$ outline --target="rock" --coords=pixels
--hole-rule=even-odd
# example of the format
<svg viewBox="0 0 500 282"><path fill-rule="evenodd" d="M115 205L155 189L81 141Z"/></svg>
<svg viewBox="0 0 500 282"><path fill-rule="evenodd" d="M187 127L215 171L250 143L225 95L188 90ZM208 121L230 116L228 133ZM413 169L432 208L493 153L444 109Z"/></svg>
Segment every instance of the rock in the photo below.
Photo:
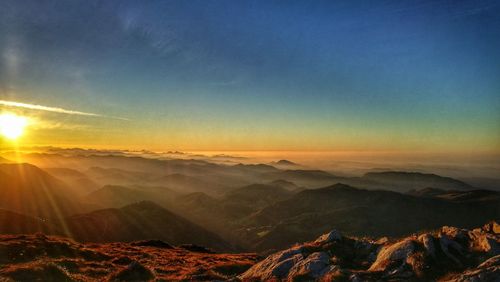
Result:
<svg viewBox="0 0 500 282"><path fill-rule="evenodd" d="M288 275L288 279L293 281L294 277L305 277L305 276L313 278L317 278L326 273L329 269L330 262L330 258L327 253L323 252L316 252L311 254L304 259L295 264L289 271Z"/></svg>
<svg viewBox="0 0 500 282"><path fill-rule="evenodd" d="M382 248L377 257L376 261L370 266L369 271L386 271L389 267L393 268L395 264L402 265L406 264L407 259L415 250L415 244L412 239L407 239L396 243Z"/></svg>
<svg viewBox="0 0 500 282"><path fill-rule="evenodd" d="M0 275L0 281L63 281L67 282L71 281L75 281L70 277L69 273L60 267L55 264L51 263L45 264L41 264L24 266L16 267L12 269L8 269ZM1 276L9 278L13 280L3 280Z"/></svg>
<svg viewBox="0 0 500 282"><path fill-rule="evenodd" d="M500 254L490 259L486 260L497 252L500 241L499 236L487 230L493 230L493 224L486 228L477 229L473 231L452 227L445 227L441 228L438 236L428 232L417 237L411 236L394 243L385 239L382 245L376 241L359 238L344 237L335 231L323 235L315 241L303 244L271 255L255 265L238 277L244 281L409 281L432 281L450 279L454 281L499 281ZM480 261L484 262L477 266Z"/></svg>
<svg viewBox="0 0 500 282"><path fill-rule="evenodd" d="M434 238L432 235L428 234L423 234L418 237L418 241L422 242L423 245L426 251L427 255L431 256L432 258L436 259L436 248L434 242Z"/></svg>
<svg viewBox="0 0 500 282"><path fill-rule="evenodd" d="M481 229L475 229L469 233L471 240L470 244L473 250L481 252L485 252L492 256L500 255L500 236L493 232L495 222L486 225Z"/></svg>
<svg viewBox="0 0 500 282"><path fill-rule="evenodd" d="M148 281L153 280L155 276L151 270L145 267L137 261L134 261L125 268L112 275L108 281Z"/></svg>
<svg viewBox="0 0 500 282"><path fill-rule="evenodd" d="M388 237L382 237L378 239L375 243L381 245L385 244L389 241Z"/></svg>
<svg viewBox="0 0 500 282"><path fill-rule="evenodd" d="M500 253L500 245L497 240L493 237L486 235L479 238L478 237L478 242L481 250L486 252L490 254L491 255L499 255Z"/></svg>
<svg viewBox="0 0 500 282"><path fill-rule="evenodd" d="M209 254L215 253L214 251L208 248L201 246L193 244L184 244L179 246L181 248L192 252L203 253L211 253Z"/></svg>
<svg viewBox="0 0 500 282"><path fill-rule="evenodd" d="M315 243L326 243L336 241L338 241L342 239L342 235L339 231L335 230L333 230L328 233L322 235L315 240Z"/></svg>
<svg viewBox="0 0 500 282"><path fill-rule="evenodd" d="M302 255L303 247L293 247L293 248L273 254L269 256L260 262L256 264L239 277L243 280L253 280L251 279L269 280L275 278L283 278L288 276L288 273L292 266L303 259L303 253Z"/></svg>
<svg viewBox="0 0 500 282"><path fill-rule="evenodd" d="M114 264L123 265L128 265L134 261L130 258L125 256L121 256L123 257L116 258L112 260L113 265Z"/></svg>
<svg viewBox="0 0 500 282"><path fill-rule="evenodd" d="M498 224L495 220L484 225L482 229L486 232L488 232L494 234L500 234L500 224Z"/></svg>
<svg viewBox="0 0 500 282"><path fill-rule="evenodd" d="M467 270L461 273L448 278L442 281L453 282L478 282L485 281L483 282L491 281L495 282L496 281L500 281L500 256L496 256L487 260L481 264L476 268Z"/></svg>
<svg viewBox="0 0 500 282"><path fill-rule="evenodd" d="M169 249L173 249L174 247L167 243L163 241L159 240L144 240L140 241L137 241L129 243L133 246L139 246L152 247Z"/></svg>
<svg viewBox="0 0 500 282"><path fill-rule="evenodd" d="M453 240L445 234L441 234L440 239L439 237L439 242L441 249L446 256L459 266L462 266L462 263L459 258L452 254L451 252L452 248L454 250L461 255L463 255L463 248L460 244Z"/></svg>

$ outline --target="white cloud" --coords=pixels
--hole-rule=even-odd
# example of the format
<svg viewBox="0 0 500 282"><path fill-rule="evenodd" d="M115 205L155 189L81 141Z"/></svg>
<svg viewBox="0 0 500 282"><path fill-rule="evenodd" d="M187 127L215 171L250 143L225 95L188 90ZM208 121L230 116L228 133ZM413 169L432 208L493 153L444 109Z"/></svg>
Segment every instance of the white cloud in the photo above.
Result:
<svg viewBox="0 0 500 282"><path fill-rule="evenodd" d="M76 115L88 116L99 117L110 118L123 120L127 120L129 119L118 117L114 117L102 115L101 114L85 112L65 109L57 107L52 107L40 105L23 103L19 102L12 101L0 100L0 106L14 107L27 109L45 111L65 114Z"/></svg>

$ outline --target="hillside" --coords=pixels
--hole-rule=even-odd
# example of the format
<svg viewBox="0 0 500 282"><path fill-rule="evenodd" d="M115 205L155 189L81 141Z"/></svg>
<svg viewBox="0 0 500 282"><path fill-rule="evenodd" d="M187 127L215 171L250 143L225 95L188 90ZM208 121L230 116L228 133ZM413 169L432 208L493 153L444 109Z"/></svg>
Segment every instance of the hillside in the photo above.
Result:
<svg viewBox="0 0 500 282"><path fill-rule="evenodd" d="M21 214L10 211L0 209L0 234L21 234L25 233L30 234L40 232L47 234L63 234L61 230L56 226L49 222L40 218L31 217L26 215Z"/></svg>
<svg viewBox="0 0 500 282"><path fill-rule="evenodd" d="M24 163L22 164L0 164L0 208L51 221L60 221L66 216L76 213L80 213L85 211L85 207L74 197L79 193L61 181L55 178L44 171L33 165Z"/></svg>
<svg viewBox="0 0 500 282"><path fill-rule="evenodd" d="M396 190L404 193L403 186L406 191L413 189L434 188L446 190L470 190L475 188L462 181L448 177L445 177L434 174L421 173L415 172L391 171L387 171L385 172L370 172L365 174L362 179L373 181L383 186L383 189L390 190L398 189Z"/></svg>
<svg viewBox="0 0 500 282"><path fill-rule="evenodd" d="M125 242L155 238L163 240L175 244L186 244L191 243L198 244L220 250L232 250L232 247L216 235L207 231L195 224L151 202L144 201L134 204L128 205L119 209L113 208L94 211L90 213L71 216L66 220L66 224L72 235L75 240L85 242Z"/></svg>
<svg viewBox="0 0 500 282"><path fill-rule="evenodd" d="M96 205L102 208L120 207L140 201L153 201L158 204L163 205L169 205L179 194L172 190L165 187L151 186L136 186L105 185L101 188L86 195L83 199L87 202Z"/></svg>
<svg viewBox="0 0 500 282"><path fill-rule="evenodd" d="M65 238L40 235L0 235L0 281L106 281L110 280L131 281L150 281L157 279L162 281L195 280L226 280L242 273L256 262L257 256L253 254L218 254L196 251L190 251L187 246L179 246L175 247L160 241L146 241L126 243L122 242L103 244L81 244Z"/></svg>
<svg viewBox="0 0 500 282"><path fill-rule="evenodd" d="M344 184L338 184L324 188L302 191L285 200L269 206L243 220L246 240L253 249L262 250L286 247L296 242L309 240L335 227L345 233L357 236L403 236L422 229L432 229L447 224L462 227L472 227L489 220L497 220L500 215L500 199L496 198L479 201L470 201L462 202L439 198L417 197L389 191L377 191L358 189Z"/></svg>

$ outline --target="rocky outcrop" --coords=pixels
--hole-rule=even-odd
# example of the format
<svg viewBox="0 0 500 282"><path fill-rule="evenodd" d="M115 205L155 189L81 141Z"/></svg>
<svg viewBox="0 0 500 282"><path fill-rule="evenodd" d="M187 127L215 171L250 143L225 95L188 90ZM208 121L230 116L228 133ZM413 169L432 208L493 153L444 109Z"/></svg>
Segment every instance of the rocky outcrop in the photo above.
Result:
<svg viewBox="0 0 500 282"><path fill-rule="evenodd" d="M432 280L455 281L493 281L499 277L500 267L500 241L499 226L495 221L480 228L469 230L445 226L438 231L420 234L397 240L376 240L345 237L336 230L321 236L316 240L270 255L238 277L244 281L267 281L271 280L280 281L337 281L410 280L423 281Z"/></svg>

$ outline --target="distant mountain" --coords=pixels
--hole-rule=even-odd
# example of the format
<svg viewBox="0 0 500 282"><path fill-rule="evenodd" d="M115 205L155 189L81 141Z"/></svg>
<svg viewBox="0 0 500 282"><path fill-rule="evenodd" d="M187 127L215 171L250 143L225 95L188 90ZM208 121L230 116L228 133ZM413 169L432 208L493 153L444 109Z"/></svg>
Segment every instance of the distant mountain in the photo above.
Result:
<svg viewBox="0 0 500 282"><path fill-rule="evenodd" d="M165 186L180 193L203 192L209 194L219 194L225 191L227 191L227 187L223 185L211 182L202 180L196 177L188 176L178 173L168 175L155 179L153 183L160 185Z"/></svg>
<svg viewBox="0 0 500 282"><path fill-rule="evenodd" d="M272 162L269 164L280 169L297 169L303 166L301 166L301 165L288 160L283 159L278 161Z"/></svg>
<svg viewBox="0 0 500 282"><path fill-rule="evenodd" d="M266 206L272 203L283 200L291 196L293 193L288 190L283 188L279 186L275 186L262 184L254 184L242 187L229 191L224 194L223 199L226 202L233 202L237 204L246 205L252 205L257 208L261 206Z"/></svg>
<svg viewBox="0 0 500 282"><path fill-rule="evenodd" d="M173 204L184 213L195 218L197 222L209 222L221 226L225 225L227 227L231 225L234 220L240 219L276 202L289 198L294 193L281 187L261 184L253 184L231 190L216 198L202 193L194 193L178 197Z"/></svg>
<svg viewBox="0 0 500 282"><path fill-rule="evenodd" d="M290 165L294 166L299 164L286 160L280 160L276 162L275 163L275 164L280 165Z"/></svg>
<svg viewBox="0 0 500 282"><path fill-rule="evenodd" d="M491 199L475 202L458 202L439 198L416 197L388 191L376 191L364 190L341 184L337 184L332 186L319 189L307 190L298 193L285 200L269 206L243 220L242 225L248 232L246 241L250 243L250 248L261 250L284 247L299 241L309 240L334 227L346 233L358 236L400 236L412 233L418 230L435 228L445 224L468 227L490 220L498 220L500 216L500 201L496 199Z"/></svg>
<svg viewBox="0 0 500 282"><path fill-rule="evenodd" d="M471 190L475 188L462 181L447 177L445 177L433 174L429 174L414 172L392 171L385 172L370 172L365 174L362 179L373 181L378 183L383 189L390 190L397 190L403 192L414 189L416 190L424 188L434 188L446 190Z"/></svg>
<svg viewBox="0 0 500 282"><path fill-rule="evenodd" d="M294 183L290 181L279 179L277 180L275 180L268 183L268 185L281 187L290 191L294 191L298 189L300 189L301 188Z"/></svg>
<svg viewBox="0 0 500 282"><path fill-rule="evenodd" d="M220 250L230 250L233 248L216 235L169 211L152 202L145 201L126 206L119 209L114 208L99 210L90 213L71 216L67 220L67 227L70 231L74 239L85 242L125 242L148 239L160 239L176 245L191 243L197 244Z"/></svg>
<svg viewBox="0 0 500 282"><path fill-rule="evenodd" d="M174 198L178 196L178 193L165 187L135 186L106 185L101 188L87 195L84 199L88 202L104 208L116 207L120 207L140 201L154 201L157 203L164 205L168 204L173 201Z"/></svg>
<svg viewBox="0 0 500 282"><path fill-rule="evenodd" d="M464 191L448 190L444 190L432 188L425 188L418 190L411 190L406 194L422 197L428 197L445 199L451 201L458 202L493 201L500 201L500 192L496 191L484 190L474 190Z"/></svg>
<svg viewBox="0 0 500 282"><path fill-rule="evenodd" d="M85 174L77 170L66 168L44 168L45 171L57 178L65 182L69 186L73 188L80 196L87 194L98 189L101 185L91 179Z"/></svg>
<svg viewBox="0 0 500 282"><path fill-rule="evenodd" d="M273 172L265 173L261 177L270 181L277 180L284 180L292 182L300 186L305 186L309 188L314 188L322 186L329 185L336 183L340 178L336 176L325 171L319 170L293 170L289 169L287 170L281 170Z"/></svg>
<svg viewBox="0 0 500 282"><path fill-rule="evenodd" d="M116 168L91 167L85 172L96 181L100 183L114 185L119 185L142 184L147 183L158 177L157 175L145 172L139 171L133 171Z"/></svg>
<svg viewBox="0 0 500 282"><path fill-rule="evenodd" d="M82 204L78 202L75 196L77 193L74 188L68 186L63 182L55 178L38 167L26 163L20 164L15 163L11 164L0 164L0 208L52 221L60 221L66 216L71 214L84 212L85 208Z"/></svg>

